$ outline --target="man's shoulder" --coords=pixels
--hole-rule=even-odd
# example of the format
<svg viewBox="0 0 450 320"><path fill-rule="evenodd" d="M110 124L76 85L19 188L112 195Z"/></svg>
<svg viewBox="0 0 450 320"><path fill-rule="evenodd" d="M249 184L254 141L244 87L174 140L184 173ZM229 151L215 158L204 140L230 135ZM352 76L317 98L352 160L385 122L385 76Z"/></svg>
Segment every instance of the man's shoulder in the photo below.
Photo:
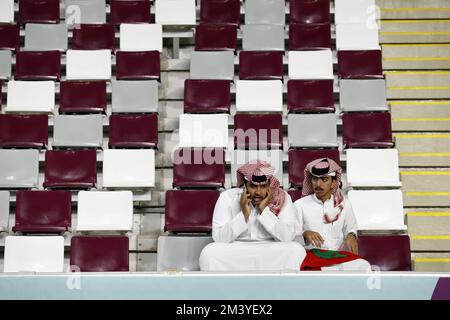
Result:
<svg viewBox="0 0 450 320"><path fill-rule="evenodd" d="M314 195L312 193L311 195L305 196L300 198L294 202L294 204L299 206L306 203L313 201L314 199L313 200Z"/></svg>
<svg viewBox="0 0 450 320"><path fill-rule="evenodd" d="M220 197L223 198L228 198L232 199L241 193L242 193L242 189L240 188L232 188L230 189L229 189L222 191Z"/></svg>

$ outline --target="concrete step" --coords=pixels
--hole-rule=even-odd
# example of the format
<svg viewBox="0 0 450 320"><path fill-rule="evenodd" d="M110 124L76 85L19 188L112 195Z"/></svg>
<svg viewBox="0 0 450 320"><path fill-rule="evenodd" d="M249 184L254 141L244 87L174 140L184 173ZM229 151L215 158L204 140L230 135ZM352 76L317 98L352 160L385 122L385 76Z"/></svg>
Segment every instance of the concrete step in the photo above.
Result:
<svg viewBox="0 0 450 320"><path fill-rule="evenodd" d="M425 70L446 69L450 68L450 44L382 44L383 66L383 70Z"/></svg>

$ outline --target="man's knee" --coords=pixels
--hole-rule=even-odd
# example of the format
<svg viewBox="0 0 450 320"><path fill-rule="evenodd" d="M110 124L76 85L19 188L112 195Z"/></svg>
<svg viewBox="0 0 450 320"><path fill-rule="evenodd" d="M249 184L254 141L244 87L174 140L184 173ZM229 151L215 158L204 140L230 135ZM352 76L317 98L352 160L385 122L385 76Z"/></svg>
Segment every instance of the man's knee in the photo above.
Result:
<svg viewBox="0 0 450 320"><path fill-rule="evenodd" d="M215 249L215 243L211 243L206 246L203 249L200 254L199 260L200 270L204 271L209 269L210 262L214 255Z"/></svg>

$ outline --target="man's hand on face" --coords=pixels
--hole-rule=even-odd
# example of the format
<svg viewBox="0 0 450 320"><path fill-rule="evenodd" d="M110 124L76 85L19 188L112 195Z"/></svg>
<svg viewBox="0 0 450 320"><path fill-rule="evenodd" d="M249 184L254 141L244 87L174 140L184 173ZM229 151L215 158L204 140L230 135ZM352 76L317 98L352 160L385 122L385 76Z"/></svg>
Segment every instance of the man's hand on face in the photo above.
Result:
<svg viewBox="0 0 450 320"><path fill-rule="evenodd" d="M267 207L270 202L272 196L271 192L271 188L269 186L268 191L266 197L262 200L261 201L258 206L259 211L260 215L266 207Z"/></svg>
<svg viewBox="0 0 450 320"><path fill-rule="evenodd" d="M358 246L357 239L354 234L350 233L346 236L345 242L350 252L354 254L358 254Z"/></svg>
<svg viewBox="0 0 450 320"><path fill-rule="evenodd" d="M248 221L250 214L251 210L249 205L251 200L250 197L250 193L246 191L245 187L244 189L244 191L241 195L240 200L240 206L244 216L246 222Z"/></svg>
<svg viewBox="0 0 450 320"><path fill-rule="evenodd" d="M311 244L316 247L319 248L321 247L324 242L324 240L320 234L320 233L312 231L305 231L303 234L307 244Z"/></svg>

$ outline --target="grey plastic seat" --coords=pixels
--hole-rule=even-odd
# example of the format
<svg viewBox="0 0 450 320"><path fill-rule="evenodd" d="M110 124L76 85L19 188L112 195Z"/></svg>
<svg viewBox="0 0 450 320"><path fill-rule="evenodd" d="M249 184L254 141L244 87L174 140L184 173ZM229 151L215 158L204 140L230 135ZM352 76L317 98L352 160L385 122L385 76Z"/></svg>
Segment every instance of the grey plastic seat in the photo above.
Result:
<svg viewBox="0 0 450 320"><path fill-rule="evenodd" d="M386 94L386 83L384 79L356 80L343 80L345 79L339 81L340 91L340 103L341 111L388 111L388 106Z"/></svg>
<svg viewBox="0 0 450 320"><path fill-rule="evenodd" d="M283 25L244 25L241 27L243 30L243 50L263 50L280 51L284 51L285 49L284 33L285 33Z"/></svg>
<svg viewBox="0 0 450 320"><path fill-rule="evenodd" d="M213 241L212 237L208 236L169 236L165 235L158 238L157 260L157 271L177 270L180 271L200 271L199 260L200 254L204 247Z"/></svg>
<svg viewBox="0 0 450 320"><path fill-rule="evenodd" d="M136 81L120 80L112 80L112 112L117 113L154 113L158 111L158 82L154 80Z"/></svg>
<svg viewBox="0 0 450 320"><path fill-rule="evenodd" d="M12 55L11 51L7 50L0 50L0 79L8 79L11 77L12 61Z"/></svg>
<svg viewBox="0 0 450 320"><path fill-rule="evenodd" d="M53 147L93 147L98 148L102 146L103 140L103 116L99 114L95 114L91 115L56 115L54 118L53 139Z"/></svg>
<svg viewBox="0 0 450 320"><path fill-rule="evenodd" d="M288 141L290 147L337 147L337 119L335 114L290 114L288 117Z"/></svg>
<svg viewBox="0 0 450 320"><path fill-rule="evenodd" d="M25 50L33 50L38 51L53 50L66 51L68 47L68 32L66 24L38 24L30 23L25 25Z"/></svg>
<svg viewBox="0 0 450 320"><path fill-rule="evenodd" d="M245 24L270 24L285 25L285 0L245 0Z"/></svg>
<svg viewBox="0 0 450 320"><path fill-rule="evenodd" d="M233 80L234 76L234 53L230 51L219 51L215 52L203 51L193 51L191 55L190 76L191 79L210 79Z"/></svg>
<svg viewBox="0 0 450 320"><path fill-rule="evenodd" d="M7 191L0 191L0 232L6 232L8 231L9 221L9 211L10 207L9 203L10 193Z"/></svg>
<svg viewBox="0 0 450 320"><path fill-rule="evenodd" d="M65 20L68 25L78 24L101 23L106 23L106 0L65 0L66 14Z"/></svg>
<svg viewBox="0 0 450 320"><path fill-rule="evenodd" d="M0 150L0 188L20 189L21 188L34 188L38 187L39 161L39 150Z"/></svg>

